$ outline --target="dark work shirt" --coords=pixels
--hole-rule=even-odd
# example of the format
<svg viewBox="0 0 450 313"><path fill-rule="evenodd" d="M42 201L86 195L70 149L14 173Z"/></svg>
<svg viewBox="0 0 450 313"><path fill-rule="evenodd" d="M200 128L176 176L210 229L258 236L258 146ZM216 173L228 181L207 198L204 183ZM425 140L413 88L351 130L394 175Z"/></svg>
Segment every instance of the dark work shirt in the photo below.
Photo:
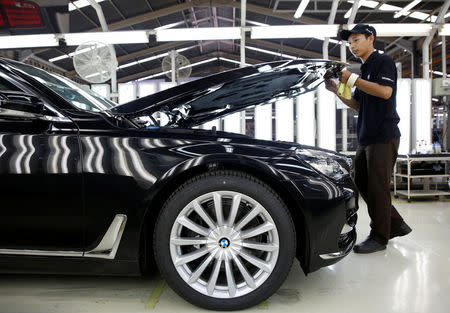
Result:
<svg viewBox="0 0 450 313"><path fill-rule="evenodd" d="M365 80L383 85L392 87L393 91L391 96L388 100L370 95L357 88L353 96L354 99L359 102L359 108L357 128L358 145L366 146L374 143L385 142L391 139L400 137L400 132L397 125L400 119L396 111L396 101L397 73L395 64L391 57L374 51L369 57L361 66L361 78Z"/></svg>

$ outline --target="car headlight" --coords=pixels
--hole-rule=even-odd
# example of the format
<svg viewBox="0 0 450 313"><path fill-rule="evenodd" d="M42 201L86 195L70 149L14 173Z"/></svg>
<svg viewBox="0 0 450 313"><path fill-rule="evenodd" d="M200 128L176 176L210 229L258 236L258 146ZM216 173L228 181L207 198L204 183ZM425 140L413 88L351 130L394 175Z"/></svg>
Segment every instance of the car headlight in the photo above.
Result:
<svg viewBox="0 0 450 313"><path fill-rule="evenodd" d="M332 178L334 180L338 181L349 174L348 170L338 162L331 157L330 153L323 151L317 151L305 149L297 149L296 153L299 157L310 165L315 169L328 177Z"/></svg>

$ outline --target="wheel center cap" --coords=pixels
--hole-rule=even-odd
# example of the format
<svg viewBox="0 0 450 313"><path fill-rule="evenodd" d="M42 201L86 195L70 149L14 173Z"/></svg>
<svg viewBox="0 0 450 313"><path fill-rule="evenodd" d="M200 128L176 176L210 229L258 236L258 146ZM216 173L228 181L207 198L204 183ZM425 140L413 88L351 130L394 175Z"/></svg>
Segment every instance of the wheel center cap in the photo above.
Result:
<svg viewBox="0 0 450 313"><path fill-rule="evenodd" d="M226 238L221 238L219 241L219 246L224 249L229 247L230 243L230 241Z"/></svg>

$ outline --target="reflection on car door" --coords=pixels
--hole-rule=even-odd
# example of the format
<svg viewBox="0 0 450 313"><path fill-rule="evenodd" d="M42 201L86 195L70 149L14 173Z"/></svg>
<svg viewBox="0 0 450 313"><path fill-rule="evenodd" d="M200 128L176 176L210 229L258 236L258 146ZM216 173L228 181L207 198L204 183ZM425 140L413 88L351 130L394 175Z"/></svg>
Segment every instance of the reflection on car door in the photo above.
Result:
<svg viewBox="0 0 450 313"><path fill-rule="evenodd" d="M77 126L70 121L62 122L52 122L26 117L17 117L13 118L1 114L0 109L0 254L13 254L14 250L19 254L28 254L29 250L54 251L82 251L82 184ZM0 77L0 94L5 88L12 89L10 82Z"/></svg>

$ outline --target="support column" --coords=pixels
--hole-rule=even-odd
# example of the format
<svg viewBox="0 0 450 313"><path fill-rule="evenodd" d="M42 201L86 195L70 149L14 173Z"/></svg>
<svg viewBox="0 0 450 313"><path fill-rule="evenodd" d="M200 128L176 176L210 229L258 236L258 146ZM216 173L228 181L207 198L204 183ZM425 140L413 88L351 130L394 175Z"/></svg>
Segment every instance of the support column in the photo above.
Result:
<svg viewBox="0 0 450 313"><path fill-rule="evenodd" d="M240 59L240 67L245 67L245 57L245 37L246 15L246 0L241 0L241 26ZM243 110L240 114L240 133L245 135L246 131L246 110Z"/></svg>

